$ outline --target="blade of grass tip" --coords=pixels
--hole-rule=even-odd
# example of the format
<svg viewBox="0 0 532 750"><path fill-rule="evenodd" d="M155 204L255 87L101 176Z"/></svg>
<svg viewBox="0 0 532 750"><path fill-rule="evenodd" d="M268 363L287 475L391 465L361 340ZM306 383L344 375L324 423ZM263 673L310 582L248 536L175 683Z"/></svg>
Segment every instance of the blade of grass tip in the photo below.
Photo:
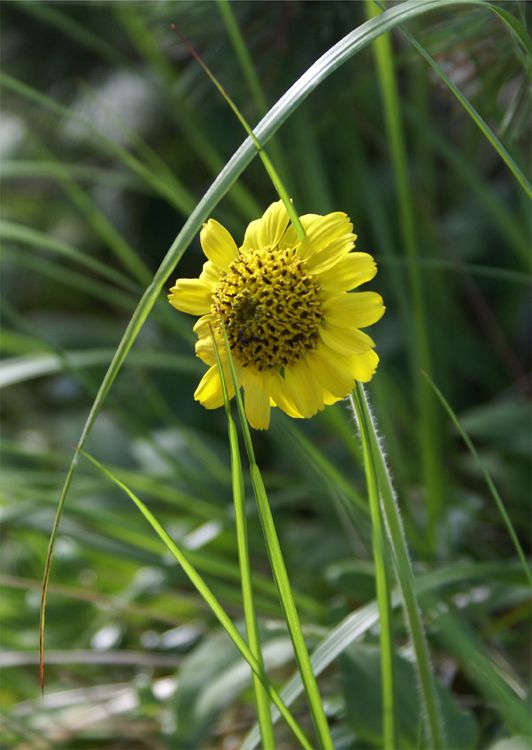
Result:
<svg viewBox="0 0 532 750"><path fill-rule="evenodd" d="M82 455L128 495L150 524L181 566L192 583L209 606L233 642L259 679L267 693L280 711L301 744L307 750L313 750L290 712L281 700L277 692L270 682L263 669L210 589L179 547L175 544L144 503L123 483L112 474L109 470L90 455L77 447L78 456Z"/></svg>
<svg viewBox="0 0 532 750"><path fill-rule="evenodd" d="M173 23L172 28L202 67L234 112L248 135L252 140L257 149L258 153L275 188L286 207L293 225L300 240L305 239L305 232L300 221L299 216L296 211L286 189L272 163L249 125L233 101L208 67L183 35Z"/></svg>
<svg viewBox="0 0 532 750"><path fill-rule="evenodd" d="M371 413L363 385L357 383L360 393L360 404L370 431L370 440L376 467L379 490L387 532L392 550L398 579L412 641L420 684L420 696L424 709L423 713L426 719L427 736L429 747L439 750L445 747L442 718L437 698L434 678L431 670L429 654L420 612L417 602L413 571L410 561L405 537L394 492L374 419ZM351 396L351 405L356 419L357 412Z"/></svg>
<svg viewBox="0 0 532 750"><path fill-rule="evenodd" d="M238 149L212 184L187 220L162 261L150 285L145 291L129 323L103 380L80 437L78 448L83 447L109 391L123 363L169 275L208 216L257 153L254 141L250 137ZM339 67L379 36L405 21L433 9L456 3L456 0L408 0L406 2L385 12L379 18L371 19L349 33L316 61L276 103L255 129L257 137L266 143L312 91ZM165 189L147 169L135 160L131 161L129 153L104 137L86 122L52 99L6 74L0 72L0 83L21 95L60 115L74 120L98 137L103 144L162 194ZM42 655L45 606L51 561L59 522L80 455L76 452L66 478L51 534L43 582L40 621L40 652L41 684L43 680L43 660ZM477 0L462 0L463 4L482 4ZM174 196L170 190L168 197L173 204Z"/></svg>
<svg viewBox="0 0 532 750"><path fill-rule="evenodd" d="M252 484L265 539L269 558L298 666L305 689L310 710L320 745L323 750L334 750L333 744L327 720L303 635L288 576L270 507L260 471L256 462L249 428L245 414L238 382L231 355L226 330L222 320L222 329L231 372L243 435L250 464Z"/></svg>
<svg viewBox="0 0 532 750"><path fill-rule="evenodd" d="M454 84L436 62L405 28L400 27L401 31L427 61L445 83L466 110L483 133L510 169L519 183L524 189L529 197L532 198L532 186L505 148L484 120L468 100ZM506 12L488 3L478 3L488 8L494 12L507 24L511 31L517 34L520 41L527 36L518 27L517 19ZM378 0L372 0L381 10L386 7ZM513 23L509 23L507 15L513 19ZM529 38L526 45L530 46Z"/></svg>
<svg viewBox="0 0 532 750"><path fill-rule="evenodd" d="M241 583L247 636L251 651L260 665L264 670L264 665L252 587L247 529L244 482L236 427L232 414L225 376L212 326L211 331L216 359L221 380L225 409L227 417L231 458L233 494L239 559L241 574ZM275 750L275 743L272 719L270 711L268 696L257 676L253 672L253 681L260 733L263 747Z"/></svg>
<svg viewBox="0 0 532 750"><path fill-rule="evenodd" d="M456 415L450 405L429 375L424 370L423 375L427 380L456 427L481 470L492 495L498 507L511 538L519 558L522 564L530 586L532 586L532 574L523 550L511 521L505 508L502 500L484 464L471 440L459 421Z"/></svg>
<svg viewBox="0 0 532 750"><path fill-rule="evenodd" d="M370 439L368 426L362 404L361 385L357 383L353 396L353 403L356 409L364 458L364 462L372 523L372 539L375 568L377 598L379 609L382 687L383 727L383 738L384 748L397 748L397 732L396 721L397 717L393 630L391 598L387 565L387 551L384 537L375 464Z"/></svg>

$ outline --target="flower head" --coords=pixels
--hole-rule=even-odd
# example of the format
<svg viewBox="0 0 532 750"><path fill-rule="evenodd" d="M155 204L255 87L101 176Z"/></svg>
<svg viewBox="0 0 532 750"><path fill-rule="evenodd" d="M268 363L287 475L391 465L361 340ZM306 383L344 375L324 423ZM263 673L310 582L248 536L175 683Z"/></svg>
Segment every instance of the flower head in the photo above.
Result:
<svg viewBox="0 0 532 750"><path fill-rule="evenodd" d="M250 222L240 249L226 229L212 218L204 225L199 238L207 260L198 279L179 279L170 291L169 302L183 312L201 316L193 328L197 334L196 353L210 368L203 377L194 395L207 409L223 406L222 387L214 349L213 330L230 398L234 393L228 357L224 344L222 322L225 326L239 386L243 386L246 414L251 425L257 429L266 429L269 425L271 406L278 406L291 417L308 418L324 407L346 397L354 389L355 380L368 382L374 373L378 362L372 339L359 329L375 323L385 311L381 296L373 292L348 292L374 277L377 270L372 257L365 253L351 252L356 238L349 218L341 212L320 216L311 214L300 217L307 236L300 242L283 202L271 204L261 219Z"/></svg>

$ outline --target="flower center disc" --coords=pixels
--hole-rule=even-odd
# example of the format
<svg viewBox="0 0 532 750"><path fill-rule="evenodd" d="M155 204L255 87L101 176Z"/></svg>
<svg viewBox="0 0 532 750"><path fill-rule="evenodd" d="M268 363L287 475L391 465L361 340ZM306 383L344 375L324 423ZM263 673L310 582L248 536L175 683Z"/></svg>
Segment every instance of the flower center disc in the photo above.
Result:
<svg viewBox="0 0 532 750"><path fill-rule="evenodd" d="M261 370L274 368L278 370L301 359L307 350L315 348L318 340L318 329L323 313L319 294L321 289L305 271L305 262L290 248L283 250L267 248L260 250L251 250L245 255L239 255L230 265L227 272L222 274L219 282L214 289L212 311L216 316L215 332L223 338L221 319L225 323L231 353L243 367L253 366Z"/></svg>

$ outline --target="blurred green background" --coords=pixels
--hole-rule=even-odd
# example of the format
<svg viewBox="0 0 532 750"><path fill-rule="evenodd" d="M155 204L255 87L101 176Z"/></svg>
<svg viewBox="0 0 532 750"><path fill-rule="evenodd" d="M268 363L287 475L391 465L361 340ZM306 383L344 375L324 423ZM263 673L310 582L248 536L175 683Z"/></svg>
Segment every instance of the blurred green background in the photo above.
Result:
<svg viewBox="0 0 532 750"><path fill-rule="evenodd" d="M53 563L47 611L45 699L41 701L37 661L40 589L51 527L72 454L102 378L139 298L192 209L245 137L234 115L169 26L175 23L209 65L251 124L259 122L264 104L251 92L217 2L1 3L2 84L1 140L2 234L2 595L2 748L236 748L254 720L250 679L210 612L128 498L81 460L62 519ZM512 701L527 699L530 676L530 597L511 541L478 467L433 395L421 397L411 268L419 270L433 379L456 411L496 484L527 555L530 551L530 204L523 190L457 100L398 30L391 38L408 156L409 193L414 212L417 260L405 256L394 164L372 49L368 47L331 75L282 127L267 148L301 214L345 211L353 221L358 250L375 255L380 271L370 287L383 295L388 312L371 331L382 363L368 389L384 439L416 571L459 571L434 593L456 618L448 629L426 616L436 673L453 700L460 747L487 747L525 730ZM170 308L164 296L151 314L106 401L86 448L143 498L171 535L185 550L236 622L242 620L225 413L205 411L192 397L205 366L194 356L193 318ZM269 433L254 433L255 445L310 646L375 595L368 520L345 501L350 490L364 497L365 483L353 420L342 402L303 423L276 413ZM407 26L482 115L524 171L530 163L530 83L520 47L498 18L481 7L452 8L420 16ZM257 72L266 106L272 106L321 54L366 19L363 2L245 1L230 5ZM377 748L371 699L378 632L370 630L319 678L337 748ZM250 492L250 534L261 628L277 659L272 678L280 686L294 668ZM277 198L260 160L256 158L213 213L241 243L247 223ZM204 259L197 237L168 281L198 275ZM505 687L489 690L471 667L475 652L494 663ZM405 747L419 747L416 701L405 707ZM530 30L530 5L507 1L501 4ZM289 731L279 726L279 747L291 748ZM397 646L408 642L398 613ZM293 710L308 727L303 700Z"/></svg>

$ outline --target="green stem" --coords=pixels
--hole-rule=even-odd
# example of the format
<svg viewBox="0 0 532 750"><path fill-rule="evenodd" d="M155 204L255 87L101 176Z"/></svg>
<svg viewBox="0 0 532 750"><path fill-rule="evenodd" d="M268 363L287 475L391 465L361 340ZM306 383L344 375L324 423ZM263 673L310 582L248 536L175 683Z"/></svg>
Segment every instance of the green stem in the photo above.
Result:
<svg viewBox="0 0 532 750"><path fill-rule="evenodd" d="M406 541L393 489L386 465L386 461L378 438L377 429L370 411L362 384L357 384L360 392L360 405L368 425L372 453L375 460L376 471L386 527L391 547L413 646L420 683L420 692L426 718L429 747L439 750L445 747L442 722L433 675L431 670L429 654L420 613L417 603L413 572L408 553ZM353 408L356 414L356 409L351 397Z"/></svg>
<svg viewBox="0 0 532 750"><path fill-rule="evenodd" d="M397 714L395 695L395 672L392 610L388 571L386 561L386 549L375 465L370 438L370 432L363 406L363 392L361 384L357 383L352 399L360 430L372 523L372 536L380 626L381 664L383 713L383 734L384 748L397 748L396 722Z"/></svg>
<svg viewBox="0 0 532 750"><path fill-rule="evenodd" d="M319 742L322 750L334 750L333 744L318 687L304 639L300 621L294 601L289 579L262 477L256 461L250 433L231 355L225 327L222 322L224 339L235 389L235 393L244 440L250 464L251 478L269 558L295 655Z"/></svg>
<svg viewBox="0 0 532 750"><path fill-rule="evenodd" d="M263 670L264 667L261 644L252 588L245 503L245 491L236 426L232 416L225 378L215 338L213 333L214 348L223 391L225 409L228 421L228 427L231 456L232 480L236 527L246 630L250 649ZM253 672L253 681L258 719L263 748L275 750L275 743L273 726L268 695L257 675Z"/></svg>

